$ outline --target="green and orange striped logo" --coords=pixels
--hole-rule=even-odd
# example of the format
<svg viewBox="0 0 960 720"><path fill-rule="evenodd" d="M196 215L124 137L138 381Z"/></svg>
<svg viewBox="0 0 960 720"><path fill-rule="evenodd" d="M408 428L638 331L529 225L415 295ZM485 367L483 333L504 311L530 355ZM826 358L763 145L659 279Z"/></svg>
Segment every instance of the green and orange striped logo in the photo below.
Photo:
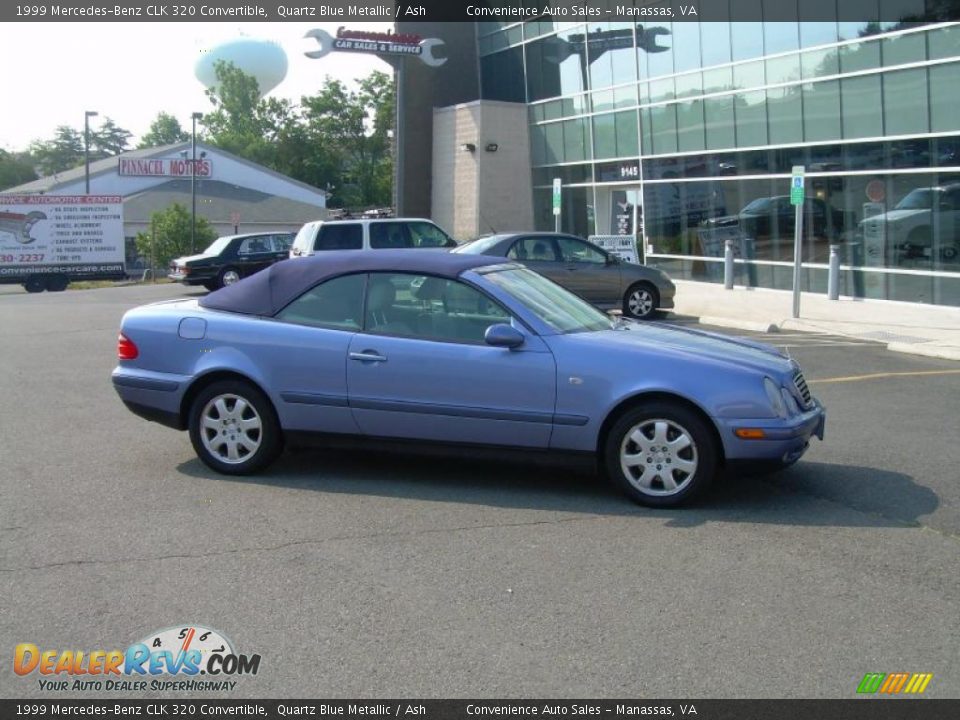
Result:
<svg viewBox="0 0 960 720"><path fill-rule="evenodd" d="M933 673L908 673L903 672L890 674L880 673L866 673L855 691L860 694L922 694L925 690L933 677Z"/></svg>

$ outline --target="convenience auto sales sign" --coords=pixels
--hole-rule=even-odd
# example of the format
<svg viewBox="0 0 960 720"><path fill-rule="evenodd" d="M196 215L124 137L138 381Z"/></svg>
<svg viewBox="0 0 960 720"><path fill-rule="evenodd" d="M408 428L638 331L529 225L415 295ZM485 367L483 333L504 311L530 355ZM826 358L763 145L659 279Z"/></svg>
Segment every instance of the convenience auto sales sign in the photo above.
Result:
<svg viewBox="0 0 960 720"><path fill-rule="evenodd" d="M119 162L119 176L151 176L174 177L190 177L193 173L198 177L212 177L212 162L206 158L194 160L179 158L158 158L152 159L126 158L120 157ZM195 168L195 173L191 172L191 167Z"/></svg>

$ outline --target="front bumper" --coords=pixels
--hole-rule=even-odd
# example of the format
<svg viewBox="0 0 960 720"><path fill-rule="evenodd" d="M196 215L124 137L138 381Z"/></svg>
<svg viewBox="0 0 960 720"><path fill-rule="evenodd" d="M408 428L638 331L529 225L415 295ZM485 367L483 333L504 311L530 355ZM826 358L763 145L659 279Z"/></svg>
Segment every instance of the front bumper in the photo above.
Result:
<svg viewBox="0 0 960 720"><path fill-rule="evenodd" d="M815 399L814 407L805 412L786 419L777 418L756 420L739 418L733 419L717 418L717 425L720 430L726 458L731 461L755 461L781 467L789 465L799 460L809 447L810 440L815 437L823 441L825 432L826 409ZM763 439L744 439L737 436L735 431L747 428L763 430L764 435Z"/></svg>

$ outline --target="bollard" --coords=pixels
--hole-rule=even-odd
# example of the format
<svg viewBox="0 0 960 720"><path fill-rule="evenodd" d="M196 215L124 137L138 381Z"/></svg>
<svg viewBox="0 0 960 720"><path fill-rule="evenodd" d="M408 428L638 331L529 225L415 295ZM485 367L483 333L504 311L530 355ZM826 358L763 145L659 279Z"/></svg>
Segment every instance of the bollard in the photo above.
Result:
<svg viewBox="0 0 960 720"><path fill-rule="evenodd" d="M840 261L838 252L839 246L831 244L830 249L828 279L828 298L831 300L838 300L839 296L839 279Z"/></svg>
<svg viewBox="0 0 960 720"><path fill-rule="evenodd" d="M724 258L724 283L725 289L730 290L734 288L734 257L732 240L727 239L725 243Z"/></svg>

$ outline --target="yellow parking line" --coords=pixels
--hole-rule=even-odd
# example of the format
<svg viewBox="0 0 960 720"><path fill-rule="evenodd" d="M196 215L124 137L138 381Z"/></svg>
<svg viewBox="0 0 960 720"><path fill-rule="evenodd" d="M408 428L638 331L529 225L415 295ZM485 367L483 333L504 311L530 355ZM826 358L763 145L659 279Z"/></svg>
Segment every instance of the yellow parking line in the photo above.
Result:
<svg viewBox="0 0 960 720"><path fill-rule="evenodd" d="M809 380L808 384L841 383L894 377L919 376L932 376L960 374L960 369L951 369L949 370L915 371L876 373L863 375Z"/></svg>

